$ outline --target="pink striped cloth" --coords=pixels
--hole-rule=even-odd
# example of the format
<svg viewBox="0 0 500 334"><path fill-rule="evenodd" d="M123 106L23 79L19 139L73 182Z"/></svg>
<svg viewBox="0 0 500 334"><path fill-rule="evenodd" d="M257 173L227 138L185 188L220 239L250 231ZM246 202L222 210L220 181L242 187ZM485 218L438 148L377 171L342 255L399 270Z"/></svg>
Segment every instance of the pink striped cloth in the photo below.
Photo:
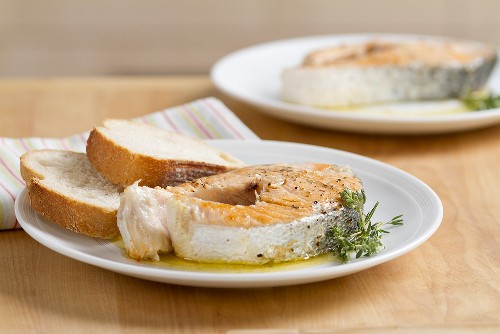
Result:
<svg viewBox="0 0 500 334"><path fill-rule="evenodd" d="M222 102L214 98L205 98L182 105L146 115L135 119L156 126L194 137L206 139L227 139L258 140L259 138L230 111ZM25 184L20 175L19 168L19 159L22 154L31 150L44 148L69 150L81 152L85 152L86 140L90 132L86 132L65 138L0 138L0 230L20 228L16 220L14 212L14 200L23 189Z"/></svg>

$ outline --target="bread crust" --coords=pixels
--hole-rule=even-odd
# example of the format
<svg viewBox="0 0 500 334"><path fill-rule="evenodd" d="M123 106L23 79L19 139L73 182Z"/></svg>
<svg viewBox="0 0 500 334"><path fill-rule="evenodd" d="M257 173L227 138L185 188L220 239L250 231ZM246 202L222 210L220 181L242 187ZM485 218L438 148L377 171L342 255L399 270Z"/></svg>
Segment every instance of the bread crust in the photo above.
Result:
<svg viewBox="0 0 500 334"><path fill-rule="evenodd" d="M164 187L172 185L176 185L200 177L226 172L235 169L231 167L193 161L183 161L163 159L159 159L146 155L132 151L116 143L103 134L98 128L94 128L91 132L87 141L87 145L86 150L88 159L96 169L110 181L115 184L126 186L133 184L136 180L141 180L140 185L152 187L159 186Z"/></svg>
<svg viewBox="0 0 500 334"><path fill-rule="evenodd" d="M46 219L62 227L80 234L105 239L110 239L119 235L119 231L117 225L117 208L113 210L109 210L105 208L82 202L61 193L54 189L43 184L44 175L29 167L26 161L31 152L29 152L20 157L20 169L21 175L25 182L31 206L36 212L40 214ZM54 150L38 150L38 152L43 151L49 152Z"/></svg>
<svg viewBox="0 0 500 334"><path fill-rule="evenodd" d="M106 239L110 239L119 235L116 216L117 210L106 210L103 208L80 202L43 185L41 181L33 177L27 184L28 193L30 200L31 207L45 218L64 228L68 229L74 232L92 237L96 237Z"/></svg>

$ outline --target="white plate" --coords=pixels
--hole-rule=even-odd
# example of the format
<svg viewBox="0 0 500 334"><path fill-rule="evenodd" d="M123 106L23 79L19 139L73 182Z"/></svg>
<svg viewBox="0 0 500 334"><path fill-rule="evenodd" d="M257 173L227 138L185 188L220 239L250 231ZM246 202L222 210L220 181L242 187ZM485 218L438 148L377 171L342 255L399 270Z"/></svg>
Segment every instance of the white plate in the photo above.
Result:
<svg viewBox="0 0 500 334"><path fill-rule="evenodd" d="M250 47L225 56L212 67L211 77L215 85L223 92L235 98L254 105L264 112L276 117L303 124L325 128L367 133L404 134L421 134L450 132L475 129L500 123L500 109L495 109L477 112L462 111L456 112L457 108L463 108L458 100L414 103L398 103L347 111L324 109L288 103L280 99L280 77L284 68L299 65L306 54L315 49L346 43L358 42L375 38L398 40L421 38L442 39L438 37L407 35L369 34L359 34L355 35L341 35L308 37L278 41ZM487 85L495 92L500 92L500 69L497 65Z"/></svg>
<svg viewBox="0 0 500 334"><path fill-rule="evenodd" d="M16 216L23 229L35 239L52 250L77 260L120 273L149 280L182 285L212 287L262 287L291 285L326 280L360 271L393 259L408 252L421 244L433 234L441 223L443 211L440 199L426 184L414 177L398 169L372 159L341 151L309 145L281 142L259 141L214 140L208 142L233 154L249 164L288 162L323 162L350 165L363 181L367 196L367 209L379 200L380 204L375 215L375 220L387 220L399 214L404 214L404 225L390 228L391 233L382 237L386 248L379 253L369 258L361 258L345 264L334 262L313 263L295 269L284 269L279 271L245 272L240 273L228 272L212 272L208 270L179 270L152 263L139 263L126 257L122 249L115 243L86 237L61 228L45 220L31 209L25 189L16 201L15 208Z"/></svg>

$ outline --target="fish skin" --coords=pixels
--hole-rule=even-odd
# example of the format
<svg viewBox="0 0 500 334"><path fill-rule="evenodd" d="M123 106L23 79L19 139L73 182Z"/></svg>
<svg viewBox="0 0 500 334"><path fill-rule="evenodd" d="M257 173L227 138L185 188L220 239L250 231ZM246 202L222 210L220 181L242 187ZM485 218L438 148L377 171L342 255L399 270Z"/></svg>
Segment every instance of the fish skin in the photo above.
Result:
<svg viewBox="0 0 500 334"><path fill-rule="evenodd" d="M328 248L325 238L325 232L337 223L353 229L359 216L356 211L343 206L340 194L345 188L361 192L362 184L349 168L329 164L307 163L299 164L272 164L246 167L226 173L202 178L176 187L157 188L153 190L169 194L165 198L166 216L161 220L166 224L175 254L185 259L202 262L225 263L258 264L304 259L324 253Z"/></svg>

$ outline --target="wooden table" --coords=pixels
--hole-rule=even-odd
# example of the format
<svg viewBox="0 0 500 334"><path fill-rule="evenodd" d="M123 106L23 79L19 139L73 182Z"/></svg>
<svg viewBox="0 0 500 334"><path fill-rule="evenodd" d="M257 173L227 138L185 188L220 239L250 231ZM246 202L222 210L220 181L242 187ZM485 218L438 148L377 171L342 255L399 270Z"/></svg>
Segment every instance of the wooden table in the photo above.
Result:
<svg viewBox="0 0 500 334"><path fill-rule="evenodd" d="M500 126L456 134L405 137L355 134L324 130L293 124L266 116L251 106L219 94L206 76L181 76L183 77L13 80L0 80L0 136L9 137L37 136L64 136L90 129L108 117L129 118L209 96L218 97L262 139L300 142L346 150L387 162L420 178L437 192L444 204L444 220L437 232L422 246L395 260L352 275L318 283L289 287L237 290L183 287L152 282L121 275L73 260L45 248L21 230L0 232L0 332L129 333L224 333L247 329L287 329L284 333L330 332L337 333L425 333L500 332Z"/></svg>

